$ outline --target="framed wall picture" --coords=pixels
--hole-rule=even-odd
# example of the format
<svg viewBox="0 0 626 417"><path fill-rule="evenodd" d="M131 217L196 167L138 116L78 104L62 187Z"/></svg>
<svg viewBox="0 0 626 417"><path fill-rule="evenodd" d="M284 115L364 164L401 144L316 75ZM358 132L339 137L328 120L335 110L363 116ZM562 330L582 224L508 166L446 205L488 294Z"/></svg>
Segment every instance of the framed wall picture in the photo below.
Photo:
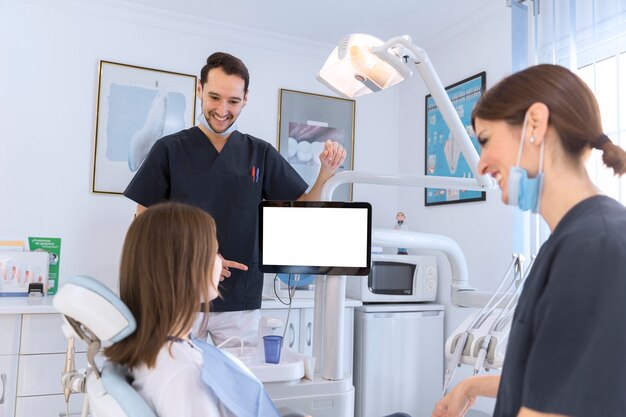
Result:
<svg viewBox="0 0 626 417"><path fill-rule="evenodd" d="M472 172L466 160L461 153L460 146L454 141L449 128L443 118L430 93L425 99L425 174L430 175L465 178L473 178ZM485 89L486 83L486 73L482 72L445 88L462 122L465 127L476 150L480 155L480 148L471 124L471 112ZM485 201L486 193L481 191L463 190L451 190L432 188L425 188L425 206L475 201Z"/></svg>
<svg viewBox="0 0 626 417"><path fill-rule="evenodd" d="M121 194L131 180L153 145L160 137L194 126L196 89L197 77L190 75L105 61L100 61L99 68L92 189L93 193Z"/></svg>
<svg viewBox="0 0 626 417"><path fill-rule="evenodd" d="M319 154L323 151L325 141L329 139L340 143L346 150L346 158L336 172L353 169L354 144L355 101L353 100L290 90L281 89L279 98L278 137L278 149L280 153L292 166L309 185L310 190L318 175L320 168ZM352 195L352 189L351 184L344 184L337 188L331 198L335 201L351 201Z"/></svg>

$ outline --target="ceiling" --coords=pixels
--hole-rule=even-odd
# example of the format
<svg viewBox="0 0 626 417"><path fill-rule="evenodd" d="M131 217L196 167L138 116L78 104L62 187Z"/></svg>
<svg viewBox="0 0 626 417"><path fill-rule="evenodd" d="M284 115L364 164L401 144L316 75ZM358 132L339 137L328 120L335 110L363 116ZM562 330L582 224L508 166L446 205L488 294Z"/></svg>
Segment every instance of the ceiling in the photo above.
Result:
<svg viewBox="0 0 626 417"><path fill-rule="evenodd" d="M495 6L504 7L506 0L389 0L383 1L361 0L234 0L217 2L213 0L125 0L125 2L217 21L228 24L237 25L327 44L336 44L338 40L350 33L368 33L385 40L395 36L409 34L417 44L427 44L434 36L441 36L448 30L463 24L466 20L474 20L477 14Z"/></svg>

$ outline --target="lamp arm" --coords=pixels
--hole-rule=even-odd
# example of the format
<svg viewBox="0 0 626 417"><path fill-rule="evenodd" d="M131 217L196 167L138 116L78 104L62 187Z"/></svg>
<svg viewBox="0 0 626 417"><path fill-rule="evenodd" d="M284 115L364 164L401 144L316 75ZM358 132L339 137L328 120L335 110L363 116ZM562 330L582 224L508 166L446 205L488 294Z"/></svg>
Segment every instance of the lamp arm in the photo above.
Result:
<svg viewBox="0 0 626 417"><path fill-rule="evenodd" d="M413 44L408 37L394 37L379 47L372 48L372 52L391 65L402 74L406 73L406 64L393 54L389 52L390 48L400 45L407 49L412 55L411 57L427 88L432 96L452 134L455 141L461 148L461 152L466 159L473 175L481 186L491 187L495 184L494 180L486 175L479 174L477 170L479 157L464 126L434 68L425 50ZM404 70L399 69L404 66Z"/></svg>
<svg viewBox="0 0 626 417"><path fill-rule="evenodd" d="M476 291L469 285L467 261L459 245L452 239L443 235L422 233L392 229L378 228L374 228L372 235L372 244L385 247L398 246L415 249L440 251L444 253L448 259L451 267L451 289L452 301L455 302L454 295L457 291Z"/></svg>
<svg viewBox="0 0 626 417"><path fill-rule="evenodd" d="M451 266L452 279L451 284L451 302L458 307L482 307L492 294L475 290L469 283L467 262L462 251L456 242L447 237L439 235L380 229L375 229L372 239L374 244L378 243L386 247L385 240L394 239L394 246L398 244L395 239L403 239L402 247L430 250L439 250L445 254ZM474 179L430 176L397 176L351 171L342 171L329 178L321 189L321 201L332 201L333 192L340 185L350 183L360 183L386 185L463 189L471 189L484 190ZM393 232L393 236L388 234Z"/></svg>
<svg viewBox="0 0 626 417"><path fill-rule="evenodd" d="M338 186L348 183L357 183L419 187L484 191L489 188L496 188L493 183L489 187L480 186L475 179L471 178L444 177L440 176L422 175L409 176L405 175L387 175L356 171L343 171L335 174L326 181L321 192L321 200L326 201L331 201L333 193Z"/></svg>

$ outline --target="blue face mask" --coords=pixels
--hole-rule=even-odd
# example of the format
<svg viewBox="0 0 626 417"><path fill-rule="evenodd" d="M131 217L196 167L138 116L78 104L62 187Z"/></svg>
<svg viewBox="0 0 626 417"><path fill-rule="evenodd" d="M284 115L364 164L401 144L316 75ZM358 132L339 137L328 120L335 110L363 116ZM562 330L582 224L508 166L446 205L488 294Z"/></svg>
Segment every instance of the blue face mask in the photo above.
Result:
<svg viewBox="0 0 626 417"><path fill-rule="evenodd" d="M542 173L544 150L544 143L542 140L540 151L539 171L537 176L533 178L529 178L526 170L520 167L520 164L525 138L528 115L528 112L525 117L517 159L517 164L510 169L507 182L508 194L508 204L519 207L523 211L530 210L534 213L537 213L539 209L539 202L542 191L544 178Z"/></svg>
<svg viewBox="0 0 626 417"><path fill-rule="evenodd" d="M237 130L237 125L235 120L224 132L220 132L220 133L214 131L210 126L206 118L202 112L201 111L196 120L197 120L198 123L205 127L211 132L221 137L224 137L229 135L236 130Z"/></svg>

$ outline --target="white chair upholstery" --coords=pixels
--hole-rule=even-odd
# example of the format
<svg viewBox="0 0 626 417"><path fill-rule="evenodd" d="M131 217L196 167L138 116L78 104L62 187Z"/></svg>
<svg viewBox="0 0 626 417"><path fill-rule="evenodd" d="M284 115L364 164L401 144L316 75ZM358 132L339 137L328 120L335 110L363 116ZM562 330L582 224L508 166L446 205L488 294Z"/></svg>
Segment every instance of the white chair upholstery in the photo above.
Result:
<svg viewBox="0 0 626 417"><path fill-rule="evenodd" d="M96 363L95 358L102 344L110 345L123 339L135 331L136 323L132 314L125 304L107 287L95 279L84 276L78 276L73 278L59 290L54 299L54 307L63 315L66 322L73 330L75 334L88 344L88 362L90 366L87 370L86 381L86 392L91 410L91 415L95 417L157 417L153 411L131 385L126 371L122 366L106 361L100 367Z"/></svg>

